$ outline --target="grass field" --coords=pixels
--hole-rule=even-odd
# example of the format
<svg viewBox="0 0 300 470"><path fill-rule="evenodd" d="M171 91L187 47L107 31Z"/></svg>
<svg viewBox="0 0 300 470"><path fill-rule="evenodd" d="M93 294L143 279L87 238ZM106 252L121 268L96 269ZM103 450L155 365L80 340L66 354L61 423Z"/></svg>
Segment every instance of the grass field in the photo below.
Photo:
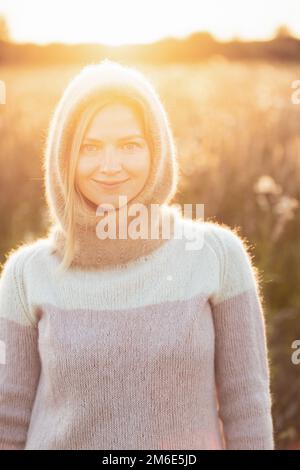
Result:
<svg viewBox="0 0 300 470"><path fill-rule="evenodd" d="M180 168L180 187L174 203L204 203L206 218L240 227L240 234L248 238L253 247L254 262L261 272L272 369L272 391L274 399L274 416L277 447L284 448L300 440L300 367L291 363L291 343L300 337L300 223L299 211L300 191L300 106L292 103L292 82L300 78L300 65L257 63L230 63L218 57L208 62L195 65L170 65L161 67L139 66L154 83L168 112L176 143ZM1 142L0 165L0 207L1 223L0 256L2 262L8 250L20 242L45 233L47 222L42 186L41 164L48 123L54 106L68 81L80 67L0 67L0 79L6 83L7 103L0 106L0 136Z"/></svg>

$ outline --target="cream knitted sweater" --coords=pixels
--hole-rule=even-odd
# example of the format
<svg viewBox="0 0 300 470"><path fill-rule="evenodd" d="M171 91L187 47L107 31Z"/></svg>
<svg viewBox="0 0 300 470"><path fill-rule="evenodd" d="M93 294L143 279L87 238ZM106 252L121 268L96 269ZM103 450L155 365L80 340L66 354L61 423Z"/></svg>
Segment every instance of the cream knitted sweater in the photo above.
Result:
<svg viewBox="0 0 300 470"><path fill-rule="evenodd" d="M196 250L186 250L186 235L180 239L172 238L150 254L124 265L101 271L87 271L76 268L64 273L57 274L58 259L51 253L51 238L41 239L17 249L9 256L2 271L0 287L0 359L0 449L148 449L274 449L268 358L265 325L256 274L244 242L233 230L214 223L197 221L192 223L204 241L203 248ZM187 234L191 225L179 217L177 223L187 224Z"/></svg>

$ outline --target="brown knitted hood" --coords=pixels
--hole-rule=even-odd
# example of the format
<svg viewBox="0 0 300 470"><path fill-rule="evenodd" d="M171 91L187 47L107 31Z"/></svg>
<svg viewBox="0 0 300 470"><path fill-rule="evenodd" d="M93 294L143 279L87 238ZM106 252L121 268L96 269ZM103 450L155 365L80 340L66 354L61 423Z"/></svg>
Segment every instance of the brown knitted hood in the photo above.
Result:
<svg viewBox="0 0 300 470"><path fill-rule="evenodd" d="M45 193L53 224L51 232L56 249L62 257L64 252L66 240L66 229L64 215L66 200L66 178L73 135L83 112L89 105L93 105L104 97L138 97L146 109L151 141L151 164L148 178L142 191L129 201L128 206L138 202L148 206L152 204L158 204L168 208L167 204L174 196L177 188L178 178L178 169L174 142L167 115L158 95L150 81L138 70L107 59L99 63L86 66L72 79L65 89L51 119L45 151L44 167L45 183ZM96 266L123 263L150 251L160 244L162 240L132 240L135 246L130 248L130 240L100 240L95 233L96 217L94 208L81 198L78 202L80 209L76 211L74 231L77 249L73 263L82 266ZM113 257L111 251L115 252Z"/></svg>

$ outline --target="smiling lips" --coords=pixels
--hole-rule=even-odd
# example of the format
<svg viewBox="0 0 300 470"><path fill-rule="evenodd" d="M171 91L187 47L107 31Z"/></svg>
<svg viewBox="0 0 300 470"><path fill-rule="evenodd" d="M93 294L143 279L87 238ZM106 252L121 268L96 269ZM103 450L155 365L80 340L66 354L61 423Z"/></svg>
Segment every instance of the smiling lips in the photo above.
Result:
<svg viewBox="0 0 300 470"><path fill-rule="evenodd" d="M113 188L118 186L127 181L128 179L120 181L114 181L108 182L92 179L96 182L105 188Z"/></svg>

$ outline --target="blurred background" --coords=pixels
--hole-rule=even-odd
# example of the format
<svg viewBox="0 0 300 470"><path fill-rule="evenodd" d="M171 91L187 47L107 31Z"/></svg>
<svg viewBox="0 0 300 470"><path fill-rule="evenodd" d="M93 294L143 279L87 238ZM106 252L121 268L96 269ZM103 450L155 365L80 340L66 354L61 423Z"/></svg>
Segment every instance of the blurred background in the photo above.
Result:
<svg viewBox="0 0 300 470"><path fill-rule="evenodd" d="M49 120L67 82L85 65L107 57L137 67L149 77L156 87L168 112L177 147L180 166L180 185L174 203L205 204L205 220L222 222L239 229L240 235L247 238L252 247L253 261L261 272L271 369L271 382L276 449L300 449L300 366L292 362L292 342L300 337L300 219L299 212L300 190L300 4L298 0L261 0L160 1L104 1L26 0L0 0L0 80L2 95L0 102L0 215L1 219L0 262L3 263L9 250L46 234L49 222L43 192L42 158Z"/></svg>

